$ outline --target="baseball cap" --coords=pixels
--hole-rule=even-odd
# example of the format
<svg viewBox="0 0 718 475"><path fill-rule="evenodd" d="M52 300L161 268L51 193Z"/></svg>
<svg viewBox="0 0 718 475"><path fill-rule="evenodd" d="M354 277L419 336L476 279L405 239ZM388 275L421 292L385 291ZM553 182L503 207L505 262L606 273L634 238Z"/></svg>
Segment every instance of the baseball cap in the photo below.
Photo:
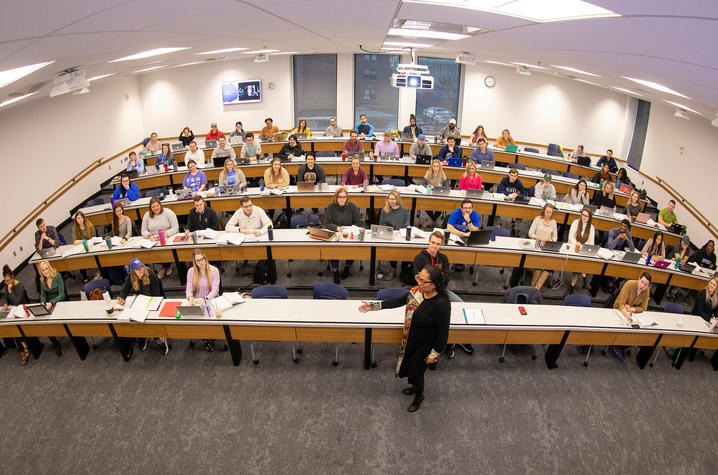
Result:
<svg viewBox="0 0 718 475"><path fill-rule="evenodd" d="M452 119L448 122L451 124L454 124L455 126L456 122L456 119Z"/></svg>
<svg viewBox="0 0 718 475"><path fill-rule="evenodd" d="M688 235L684 235L681 240L684 241L682 242L688 244L690 243L690 239Z"/></svg>
<svg viewBox="0 0 718 475"><path fill-rule="evenodd" d="M425 135L423 134L419 134L417 137L417 139L425 139Z"/></svg>
<svg viewBox="0 0 718 475"><path fill-rule="evenodd" d="M548 173L544 174L543 178L547 181L551 181L552 177L552 175Z"/></svg>
<svg viewBox="0 0 718 475"><path fill-rule="evenodd" d="M134 257L136 258L132 258L129 264L130 269L133 270L138 270L143 267L143 263L139 260L141 259Z"/></svg>
<svg viewBox="0 0 718 475"><path fill-rule="evenodd" d="M384 131L384 135L389 135L390 137L391 133L391 130L388 129Z"/></svg>

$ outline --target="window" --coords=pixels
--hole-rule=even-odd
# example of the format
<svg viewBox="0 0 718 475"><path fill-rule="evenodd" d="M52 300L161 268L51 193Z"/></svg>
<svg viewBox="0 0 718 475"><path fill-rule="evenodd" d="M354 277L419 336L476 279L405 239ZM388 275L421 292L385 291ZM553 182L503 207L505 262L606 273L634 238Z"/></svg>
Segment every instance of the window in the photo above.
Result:
<svg viewBox="0 0 718 475"><path fill-rule="evenodd" d="M359 122L359 117L362 113L367 115L368 122L374 126L375 131L382 131L386 129L397 129L397 122L399 93L398 89L391 86L391 74L395 72L400 59L399 55L370 55L360 54L355 56L355 71L354 106L355 116L353 126Z"/></svg>
<svg viewBox="0 0 718 475"><path fill-rule="evenodd" d="M330 117L335 117L337 109L337 58L335 54L319 54L317 55L297 55L293 56L294 90L294 123L292 128L297 127L299 119L306 119L308 128L323 131L328 124Z"/></svg>
<svg viewBox="0 0 718 475"><path fill-rule="evenodd" d="M434 90L418 90L416 100L416 111L417 125L422 128L423 132L428 135L436 135L441 128L448 125L449 120L458 116L459 97L461 74L461 65L452 60L446 59L418 57L419 64L428 66L431 74L434 78ZM467 130L462 130L465 135ZM464 124L458 124L460 128Z"/></svg>

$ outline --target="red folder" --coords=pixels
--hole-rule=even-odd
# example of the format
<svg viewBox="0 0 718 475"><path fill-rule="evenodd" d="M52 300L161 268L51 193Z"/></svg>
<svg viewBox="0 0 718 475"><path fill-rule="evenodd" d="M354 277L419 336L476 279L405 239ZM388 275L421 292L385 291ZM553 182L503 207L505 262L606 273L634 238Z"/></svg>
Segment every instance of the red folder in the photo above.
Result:
<svg viewBox="0 0 718 475"><path fill-rule="evenodd" d="M178 311L177 307L182 304L180 301L172 302L167 301L163 306L158 316L161 317L175 318Z"/></svg>

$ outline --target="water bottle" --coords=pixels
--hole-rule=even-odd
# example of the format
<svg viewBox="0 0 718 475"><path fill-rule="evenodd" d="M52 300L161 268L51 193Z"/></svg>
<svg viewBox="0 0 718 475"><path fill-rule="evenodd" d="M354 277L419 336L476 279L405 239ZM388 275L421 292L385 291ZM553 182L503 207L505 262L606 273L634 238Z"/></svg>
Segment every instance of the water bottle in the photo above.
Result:
<svg viewBox="0 0 718 475"><path fill-rule="evenodd" d="M262 180L260 180L260 191L263 192L265 188L264 181Z"/></svg>
<svg viewBox="0 0 718 475"><path fill-rule="evenodd" d="M271 241L275 240L274 239L273 226L271 225L269 225L268 230L268 239Z"/></svg>
<svg viewBox="0 0 718 475"><path fill-rule="evenodd" d="M359 232L359 239L360 241L364 241L365 240L365 236L366 230L365 228L361 228Z"/></svg>
<svg viewBox="0 0 718 475"><path fill-rule="evenodd" d="M84 240L83 239L82 244L84 248L85 252L89 252L88 240Z"/></svg>
<svg viewBox="0 0 718 475"><path fill-rule="evenodd" d="M427 194L432 194L433 187L431 186L433 185L427 185Z"/></svg>
<svg viewBox="0 0 718 475"><path fill-rule="evenodd" d="M166 246L166 241L165 234L162 228L159 228L158 231L158 236L160 241L160 245L164 246L165 244Z"/></svg>
<svg viewBox="0 0 718 475"><path fill-rule="evenodd" d="M649 253L646 258L645 265L649 266L651 262L652 257Z"/></svg>
<svg viewBox="0 0 718 475"><path fill-rule="evenodd" d="M681 261L681 257L679 256L676 260L676 262L674 268L677 269L678 269Z"/></svg>
<svg viewBox="0 0 718 475"><path fill-rule="evenodd" d="M410 241L411 239L411 227L410 225L406 227L406 231L405 236L406 241Z"/></svg>
<svg viewBox="0 0 718 475"><path fill-rule="evenodd" d="M364 179L363 184L363 191L366 191L368 186L368 180L366 179Z"/></svg>

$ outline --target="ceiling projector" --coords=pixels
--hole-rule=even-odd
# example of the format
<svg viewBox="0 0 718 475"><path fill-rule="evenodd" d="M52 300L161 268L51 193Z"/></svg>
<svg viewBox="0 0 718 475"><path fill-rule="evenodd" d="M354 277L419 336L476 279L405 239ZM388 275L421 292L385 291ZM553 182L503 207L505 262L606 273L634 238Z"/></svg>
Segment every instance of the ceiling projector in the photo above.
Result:
<svg viewBox="0 0 718 475"><path fill-rule="evenodd" d="M430 74L428 66L415 64L398 64L396 72L392 74L391 81L391 86L399 88L408 88L430 90L434 88L434 79Z"/></svg>
<svg viewBox="0 0 718 475"><path fill-rule="evenodd" d="M53 81L53 86L48 96L53 97L71 92L75 95L89 93L89 86L90 84L85 77L85 70L64 70L66 71Z"/></svg>

